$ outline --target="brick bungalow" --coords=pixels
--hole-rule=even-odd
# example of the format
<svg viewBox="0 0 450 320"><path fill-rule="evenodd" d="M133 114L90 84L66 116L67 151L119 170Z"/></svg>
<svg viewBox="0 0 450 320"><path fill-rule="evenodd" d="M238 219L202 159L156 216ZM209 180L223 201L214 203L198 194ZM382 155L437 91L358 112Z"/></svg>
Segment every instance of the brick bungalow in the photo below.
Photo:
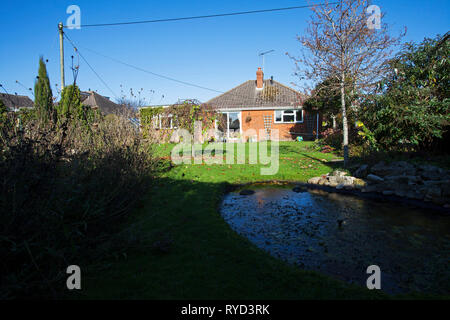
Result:
<svg viewBox="0 0 450 320"><path fill-rule="evenodd" d="M206 103L222 113L226 124L226 128L218 128L226 140L259 141L272 138L272 129L279 129L279 139L283 141L293 140L300 136L306 139L316 139L321 130L322 118L318 113L305 111L302 106L305 97L300 93L272 79L265 80L262 69L258 68L256 75L256 80L249 80L234 88L210 100ZM264 136L260 136L260 130L264 130ZM248 132L251 128L254 132Z"/></svg>

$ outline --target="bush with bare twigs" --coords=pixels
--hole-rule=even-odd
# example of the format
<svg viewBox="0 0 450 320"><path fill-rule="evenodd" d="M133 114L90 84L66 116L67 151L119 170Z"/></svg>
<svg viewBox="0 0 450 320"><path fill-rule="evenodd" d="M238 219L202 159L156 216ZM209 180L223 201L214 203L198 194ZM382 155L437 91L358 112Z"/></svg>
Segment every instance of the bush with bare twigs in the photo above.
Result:
<svg viewBox="0 0 450 320"><path fill-rule="evenodd" d="M146 191L156 163L144 145L137 129L126 118L113 115L99 118L89 125L76 120L59 123L32 121L22 124L15 114L8 114L8 118L0 127L0 226L0 266L1 280L0 299L59 297L65 287L66 269L70 264L81 264L108 257L120 255L139 244L139 237L123 224L130 214L135 204Z"/></svg>

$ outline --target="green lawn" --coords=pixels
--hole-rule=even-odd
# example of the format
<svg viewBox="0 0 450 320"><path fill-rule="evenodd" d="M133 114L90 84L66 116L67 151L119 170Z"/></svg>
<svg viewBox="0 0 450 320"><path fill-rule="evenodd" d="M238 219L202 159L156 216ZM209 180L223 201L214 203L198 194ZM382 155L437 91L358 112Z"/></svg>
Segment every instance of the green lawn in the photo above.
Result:
<svg viewBox="0 0 450 320"><path fill-rule="evenodd" d="M280 170L275 176L260 176L261 165L180 165L162 171L130 223L135 223L146 235L146 249L136 249L126 256L104 263L99 262L83 267L83 290L75 297L86 299L123 299L330 299L344 299L387 298L383 293L349 285L317 273L305 271L278 260L251 244L248 240L236 234L222 219L217 209L222 197L230 185L256 181L273 180L306 181L312 177L331 172L336 168L336 162L327 162L339 157L309 150L310 142L280 143ZM158 157L170 156L171 145L164 145L158 148ZM152 245L156 240L162 243L159 247L166 248L165 243L170 243L168 251L155 249Z"/></svg>

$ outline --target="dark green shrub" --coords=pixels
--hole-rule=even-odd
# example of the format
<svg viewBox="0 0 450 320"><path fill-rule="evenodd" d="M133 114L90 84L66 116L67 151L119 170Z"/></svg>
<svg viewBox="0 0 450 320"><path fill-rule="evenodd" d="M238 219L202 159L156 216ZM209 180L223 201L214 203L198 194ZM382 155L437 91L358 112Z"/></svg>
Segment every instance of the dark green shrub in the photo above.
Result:
<svg viewBox="0 0 450 320"><path fill-rule="evenodd" d="M129 248L138 245L139 237L135 234L130 237L123 225L136 203L146 192L154 163L133 126L121 117L112 122L102 121L90 129L78 121L66 123L65 127L58 127L49 122L45 125L32 120L20 131L14 126L3 126L0 131L0 268L1 280L0 299L23 298L59 298L65 291L66 268L72 264L85 265L97 260L126 253ZM15 123L16 117L9 122Z"/></svg>
<svg viewBox="0 0 450 320"><path fill-rule="evenodd" d="M66 119L73 117L78 117L82 114L82 110L81 95L79 88L75 85L70 85L65 87L61 94L61 98L59 103L57 107L57 114L59 120Z"/></svg>
<svg viewBox="0 0 450 320"><path fill-rule="evenodd" d="M421 44L408 43L391 63L392 73L386 76L379 86L379 90L374 95L369 97L363 105L360 113L362 121L373 134L378 145L385 151L412 151L429 150L435 140L440 140L448 129L450 121L450 44L448 36L434 39L425 39Z"/></svg>
<svg viewBox="0 0 450 320"><path fill-rule="evenodd" d="M0 114L4 114L4 113L8 112L8 110L6 106L0 98Z"/></svg>
<svg viewBox="0 0 450 320"><path fill-rule="evenodd" d="M7 108L1 99L0 100L0 125L4 123L6 121L8 109Z"/></svg>
<svg viewBox="0 0 450 320"><path fill-rule="evenodd" d="M58 123L62 124L68 121L77 120L75 121L80 121L86 125L91 124L99 120L100 116L100 112L94 110L88 106L84 106L81 101L81 93L79 88L75 85L66 86L62 92L60 101L56 108L57 112Z"/></svg>

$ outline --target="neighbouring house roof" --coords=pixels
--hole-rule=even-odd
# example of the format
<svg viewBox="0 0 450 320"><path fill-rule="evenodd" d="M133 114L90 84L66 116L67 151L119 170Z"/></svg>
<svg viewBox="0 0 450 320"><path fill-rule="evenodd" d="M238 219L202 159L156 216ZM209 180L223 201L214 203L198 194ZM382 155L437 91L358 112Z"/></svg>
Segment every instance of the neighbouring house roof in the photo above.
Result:
<svg viewBox="0 0 450 320"><path fill-rule="evenodd" d="M99 108L102 113L107 114L111 114L119 112L121 108L121 106L115 103L108 98L101 95L93 91L89 91L87 92L82 92L81 95L81 100L83 104L84 105L89 106L93 108Z"/></svg>
<svg viewBox="0 0 450 320"><path fill-rule="evenodd" d="M8 110L13 111L17 109L24 108L31 108L35 107L33 102L29 97L20 95L14 95L10 94L0 93L0 98L8 109Z"/></svg>
<svg viewBox="0 0 450 320"><path fill-rule="evenodd" d="M301 107L304 100L304 95L274 80L269 79L263 81L263 88L259 89L255 80L249 80L234 88L206 102L206 104L220 110L227 109L262 109L284 107L288 107L297 108Z"/></svg>

